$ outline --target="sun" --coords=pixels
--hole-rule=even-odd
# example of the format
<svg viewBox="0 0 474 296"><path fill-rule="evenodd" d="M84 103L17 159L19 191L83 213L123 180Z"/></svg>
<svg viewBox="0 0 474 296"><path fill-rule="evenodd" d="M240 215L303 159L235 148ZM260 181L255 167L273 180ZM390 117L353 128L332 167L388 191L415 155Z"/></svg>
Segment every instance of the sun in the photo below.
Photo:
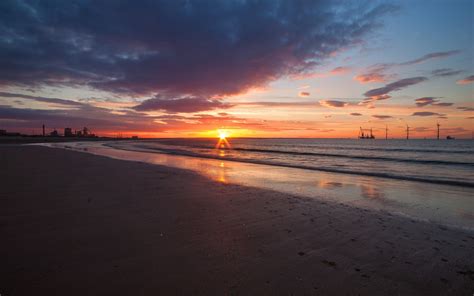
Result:
<svg viewBox="0 0 474 296"><path fill-rule="evenodd" d="M231 147L229 142L227 139L229 136L228 132L225 130L218 129L217 132L219 136L219 140L216 145L216 148L219 149L230 149Z"/></svg>
<svg viewBox="0 0 474 296"><path fill-rule="evenodd" d="M228 135L227 131L223 130L218 130L218 133L220 140L225 140L228 136Z"/></svg>

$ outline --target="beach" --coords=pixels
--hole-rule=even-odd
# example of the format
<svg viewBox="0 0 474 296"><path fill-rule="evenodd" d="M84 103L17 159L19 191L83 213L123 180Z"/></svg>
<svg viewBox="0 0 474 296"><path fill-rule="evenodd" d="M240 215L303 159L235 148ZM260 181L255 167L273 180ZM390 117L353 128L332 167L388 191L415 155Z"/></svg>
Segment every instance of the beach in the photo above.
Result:
<svg viewBox="0 0 474 296"><path fill-rule="evenodd" d="M474 232L416 220L387 212L360 208L317 198L310 198L216 181L188 171L157 165L115 159L73 151L35 146L5 145L0 148L0 160L2 164L0 194L0 224L1 234L0 295L150 295L154 294L251 295L471 295L474 291Z"/></svg>

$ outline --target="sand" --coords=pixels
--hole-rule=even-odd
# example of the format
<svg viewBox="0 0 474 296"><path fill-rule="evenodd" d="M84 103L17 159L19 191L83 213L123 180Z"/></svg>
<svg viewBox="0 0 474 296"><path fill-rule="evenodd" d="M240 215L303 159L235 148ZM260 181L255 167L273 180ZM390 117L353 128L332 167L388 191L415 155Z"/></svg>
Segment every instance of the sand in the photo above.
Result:
<svg viewBox="0 0 474 296"><path fill-rule="evenodd" d="M0 295L123 295L195 294L204 295L472 295L474 291L474 233L466 230L452 229L381 212L365 210L329 202L216 182L191 172L141 163L116 160L84 153L43 147L0 146Z"/></svg>

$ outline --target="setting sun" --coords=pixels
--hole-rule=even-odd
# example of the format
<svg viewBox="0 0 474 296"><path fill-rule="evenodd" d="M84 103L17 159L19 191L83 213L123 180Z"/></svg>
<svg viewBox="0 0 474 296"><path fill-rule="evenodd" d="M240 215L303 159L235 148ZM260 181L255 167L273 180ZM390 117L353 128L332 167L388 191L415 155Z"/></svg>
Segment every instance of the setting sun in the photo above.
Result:
<svg viewBox="0 0 474 296"><path fill-rule="evenodd" d="M227 131L223 130L219 130L217 131L220 139L223 140L227 138L228 137L230 136L228 135Z"/></svg>
<svg viewBox="0 0 474 296"><path fill-rule="evenodd" d="M215 148L222 149L231 148L230 144L227 139L229 136L228 132L226 130L222 130L221 129L217 130L219 136L219 140L216 145Z"/></svg>

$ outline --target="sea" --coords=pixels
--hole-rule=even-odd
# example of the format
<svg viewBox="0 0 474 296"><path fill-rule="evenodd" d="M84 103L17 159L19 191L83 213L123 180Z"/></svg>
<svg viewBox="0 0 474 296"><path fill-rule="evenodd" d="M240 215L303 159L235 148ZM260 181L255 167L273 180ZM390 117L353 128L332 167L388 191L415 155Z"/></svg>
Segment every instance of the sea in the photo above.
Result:
<svg viewBox="0 0 474 296"><path fill-rule="evenodd" d="M429 221L449 226L474 229L474 140L430 140L330 139L272 139L242 138L212 139L193 138L191 139L150 139L130 141L61 143L47 144L54 147L73 149L120 159L138 161L190 170L205 176L218 182L254 187L376 210L385 211L419 220Z"/></svg>
<svg viewBox="0 0 474 296"><path fill-rule="evenodd" d="M216 139L161 139L110 145L114 147L130 150L136 150L175 155L182 155L203 158L219 159L250 163L310 170L407 180L430 183L456 185L470 187L474 187L474 140L386 140L320 139L228 139L228 143L217 146Z"/></svg>

